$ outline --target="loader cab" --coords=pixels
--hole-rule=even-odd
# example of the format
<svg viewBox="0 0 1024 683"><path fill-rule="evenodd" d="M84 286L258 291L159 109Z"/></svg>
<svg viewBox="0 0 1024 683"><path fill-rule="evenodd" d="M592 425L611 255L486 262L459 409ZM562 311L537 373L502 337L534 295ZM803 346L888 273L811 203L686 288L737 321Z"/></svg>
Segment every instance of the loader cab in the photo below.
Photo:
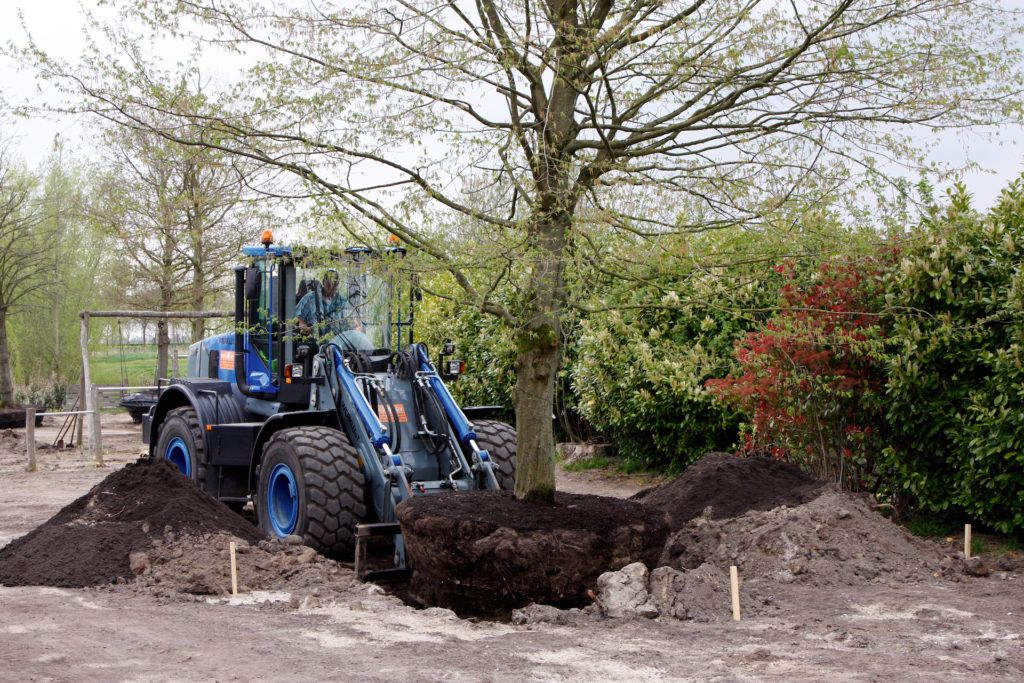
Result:
<svg viewBox="0 0 1024 683"><path fill-rule="evenodd" d="M341 251L281 246L267 244L242 248L247 263L236 270L236 350L234 373L243 394L288 404L308 403L313 357L324 344L334 344L376 371L384 369L393 353L412 341L413 299L411 288L398 286L397 272L406 251L398 246L379 251L364 247L352 247Z"/></svg>

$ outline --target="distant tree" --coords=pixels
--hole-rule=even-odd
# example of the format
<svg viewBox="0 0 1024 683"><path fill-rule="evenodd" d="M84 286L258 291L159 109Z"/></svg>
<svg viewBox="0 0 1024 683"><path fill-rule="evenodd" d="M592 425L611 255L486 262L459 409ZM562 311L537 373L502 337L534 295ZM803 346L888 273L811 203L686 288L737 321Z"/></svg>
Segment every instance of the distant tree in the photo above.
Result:
<svg viewBox="0 0 1024 683"><path fill-rule="evenodd" d="M19 312L36 290L51 285L56 269L56 253L52 233L44 224L44 214L38 201L37 193L39 184L37 179L13 161L4 151L0 151L0 406L10 406L14 401L14 388L8 328L10 317Z"/></svg>
<svg viewBox="0 0 1024 683"><path fill-rule="evenodd" d="M100 282L99 263L105 246L103 240L92 232L88 221L89 175L87 167L79 161L60 138L56 138L52 150L39 169L38 207L41 214L40 230L52 239L55 266L44 287L35 287L11 322L12 362L15 380L21 384L52 381L73 382L77 380L80 368L79 333L79 312L94 307L101 293L95 283Z"/></svg>
<svg viewBox="0 0 1024 683"><path fill-rule="evenodd" d="M109 126L101 135L104 161L93 218L111 238L116 258L110 261L114 301L121 301L130 308L166 311L186 309L204 311L230 283L227 265L236 259L242 243L254 230L255 213L247 197L248 192L240 166L222 153L209 148L184 146L143 130ZM156 377L166 377L168 369L169 327L167 320L157 322L158 359ZM197 341L205 335L204 319L192 320L192 341Z"/></svg>

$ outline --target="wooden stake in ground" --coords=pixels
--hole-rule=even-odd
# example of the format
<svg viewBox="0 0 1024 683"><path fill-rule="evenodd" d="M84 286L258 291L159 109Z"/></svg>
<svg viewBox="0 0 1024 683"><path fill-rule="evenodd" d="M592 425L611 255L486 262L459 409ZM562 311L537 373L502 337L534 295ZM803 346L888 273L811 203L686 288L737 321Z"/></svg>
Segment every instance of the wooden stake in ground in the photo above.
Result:
<svg viewBox="0 0 1024 683"><path fill-rule="evenodd" d="M739 622L741 618L739 594L738 570L736 566L730 566L730 579L731 587L732 607L733 619Z"/></svg>
<svg viewBox="0 0 1024 683"><path fill-rule="evenodd" d="M36 461L35 434L34 435L35 423L35 416L36 410L34 406L31 406L26 409L26 449L28 461L26 469L27 472L35 472L37 468Z"/></svg>
<svg viewBox="0 0 1024 683"><path fill-rule="evenodd" d="M237 576L236 549L236 543L231 541L229 546L230 550L230 564L232 588L232 595L236 597L238 593Z"/></svg>
<svg viewBox="0 0 1024 683"><path fill-rule="evenodd" d="M964 553L965 559L971 558L972 535L972 531L971 524L965 524L964 531Z"/></svg>

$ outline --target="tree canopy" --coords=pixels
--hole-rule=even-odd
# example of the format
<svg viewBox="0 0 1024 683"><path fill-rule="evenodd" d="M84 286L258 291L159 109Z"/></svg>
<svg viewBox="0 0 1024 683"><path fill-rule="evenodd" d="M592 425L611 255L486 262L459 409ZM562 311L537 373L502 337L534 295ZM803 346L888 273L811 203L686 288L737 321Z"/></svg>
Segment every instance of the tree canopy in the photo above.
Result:
<svg viewBox="0 0 1024 683"><path fill-rule="evenodd" d="M395 234L451 274L465 303L504 320L517 344L518 497L549 501L553 492L551 407L564 310L576 304L566 286L566 273L580 264L611 276L629 271L602 237L615 230L640 246L646 261L663 256L662 236L739 225L755 231L765 217L795 202L812 203L848 193L854 179L877 172L878 154L913 160L902 126L962 126L1019 117L1021 80L1011 21L995 3L952 0L807 0L785 3L756 0L584 0L439 2L426 4L404 0L304 5L296 9L222 0L136 1L121 4L130 21L93 27L98 40L118 46L115 57L97 41L79 64L63 64L30 45L25 54L83 102L74 106L187 145L209 147L289 172L331 205L349 231L363 236L370 227ZM148 36L131 36L125 27L140 21L157 34L194 40L200 49L224 50L248 67L221 108L183 106L146 52ZM501 284L516 294L508 299L493 295Z"/></svg>

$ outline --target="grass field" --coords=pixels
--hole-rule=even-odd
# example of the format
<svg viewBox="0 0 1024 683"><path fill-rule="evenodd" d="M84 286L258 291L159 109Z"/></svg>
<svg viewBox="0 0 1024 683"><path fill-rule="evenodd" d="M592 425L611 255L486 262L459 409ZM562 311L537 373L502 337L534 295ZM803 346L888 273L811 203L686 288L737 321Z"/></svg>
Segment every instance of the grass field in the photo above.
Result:
<svg viewBox="0 0 1024 683"><path fill-rule="evenodd" d="M127 376L127 384L123 384L122 375L122 356L118 353L94 353L90 358L90 374L93 382L102 386L147 386L154 385L157 354L155 347L149 349L135 349L125 352L123 358L123 369ZM183 374L186 370L187 348L183 347L179 349L180 361L180 370ZM169 361L169 365L173 364L173 349Z"/></svg>

